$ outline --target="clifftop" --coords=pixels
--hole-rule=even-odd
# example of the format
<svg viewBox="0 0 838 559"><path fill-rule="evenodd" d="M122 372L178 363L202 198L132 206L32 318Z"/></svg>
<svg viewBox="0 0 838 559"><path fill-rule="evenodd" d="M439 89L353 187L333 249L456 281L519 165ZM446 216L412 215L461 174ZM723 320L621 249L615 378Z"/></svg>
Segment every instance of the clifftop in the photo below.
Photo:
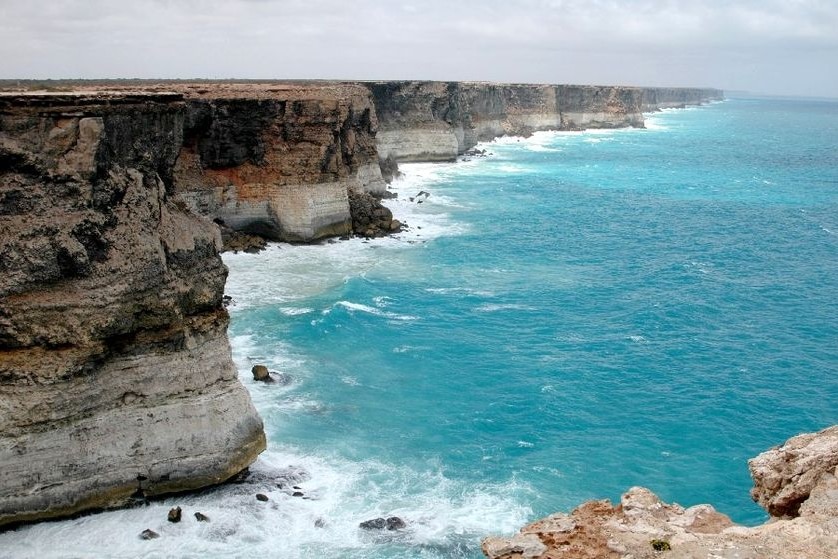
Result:
<svg viewBox="0 0 838 559"><path fill-rule="evenodd" d="M630 489L615 507L608 500L587 502L568 514L558 513L525 526L512 538L487 537L481 546L488 559L617 559L667 557L675 559L701 558L758 559L831 559L838 556L838 425L816 433L799 435L749 461L749 466L755 485L751 494L772 516L771 522L751 528L734 525L729 518L707 505L697 505L686 509L676 504L664 503L648 489L637 487Z"/></svg>

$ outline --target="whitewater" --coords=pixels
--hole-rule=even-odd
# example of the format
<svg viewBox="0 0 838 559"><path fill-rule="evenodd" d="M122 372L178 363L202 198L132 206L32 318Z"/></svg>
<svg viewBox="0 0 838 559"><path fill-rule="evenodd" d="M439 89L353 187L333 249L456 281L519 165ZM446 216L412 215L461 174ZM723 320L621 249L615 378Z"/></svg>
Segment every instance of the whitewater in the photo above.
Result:
<svg viewBox="0 0 838 559"><path fill-rule="evenodd" d="M227 254L233 359L265 423L269 446L243 482L135 508L34 525L0 534L0 557L217 557L478 558L481 537L514 532L528 521L594 498L616 498L632 485L642 485L683 506L709 502L739 523L756 524L766 516L750 499L747 459L795 434L838 422L838 103L795 100L735 99L702 107L648 114L646 129L537 133L528 138L504 138L478 146L489 154L448 164L409 164L391 187L398 198L385 202L408 229L388 239L334 241L308 246L273 244L259 255ZM407 523L405 530L376 532L359 529L362 520L397 515ZM255 383L249 370L256 363L287 375L290 383ZM184 509L184 522L168 524L165 513L176 504ZM144 541L137 536L146 527L161 533L160 539ZM209 523L194 522L193 512L209 515Z"/></svg>

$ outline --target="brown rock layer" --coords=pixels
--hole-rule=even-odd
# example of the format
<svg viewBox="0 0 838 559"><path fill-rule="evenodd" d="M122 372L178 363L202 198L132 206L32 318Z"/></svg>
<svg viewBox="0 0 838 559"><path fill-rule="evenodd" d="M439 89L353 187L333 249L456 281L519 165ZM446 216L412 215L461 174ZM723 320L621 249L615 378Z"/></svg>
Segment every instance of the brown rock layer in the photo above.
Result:
<svg viewBox="0 0 838 559"><path fill-rule="evenodd" d="M176 192L193 210L222 222L230 228L274 240L307 241L350 233L351 227L348 196L349 190L383 192L386 185L381 175L375 144L377 119L366 89L350 85L276 86L217 86L207 89L196 86L182 86L187 104L183 146L178 157L174 180Z"/></svg>

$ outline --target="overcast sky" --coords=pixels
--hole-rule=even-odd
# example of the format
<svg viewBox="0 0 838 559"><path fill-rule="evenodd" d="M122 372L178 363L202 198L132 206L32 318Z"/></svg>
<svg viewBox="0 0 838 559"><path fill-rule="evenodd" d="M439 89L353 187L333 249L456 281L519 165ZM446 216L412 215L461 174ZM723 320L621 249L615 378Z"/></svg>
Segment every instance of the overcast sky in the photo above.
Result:
<svg viewBox="0 0 838 559"><path fill-rule="evenodd" d="M126 77L161 78L305 78L482 80L518 82L620 84L659 86L707 86L767 93L838 97L838 0L409 0L405 1L359 0L0 0L0 78L103 78Z"/></svg>

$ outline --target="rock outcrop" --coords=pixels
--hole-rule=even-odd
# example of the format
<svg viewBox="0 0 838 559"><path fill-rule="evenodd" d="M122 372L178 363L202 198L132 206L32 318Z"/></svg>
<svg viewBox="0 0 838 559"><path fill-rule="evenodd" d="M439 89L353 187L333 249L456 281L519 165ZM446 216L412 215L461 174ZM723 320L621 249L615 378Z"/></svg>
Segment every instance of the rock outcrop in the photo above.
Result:
<svg viewBox="0 0 838 559"><path fill-rule="evenodd" d="M373 98L379 122L379 129L376 138L379 157L403 161L450 161L482 141L505 135L527 135L540 130L576 130L591 128L643 127L643 112L674 106L692 105L722 98L722 92L714 89L648 88L609 86L507 84L472 82L437 82L403 81L403 82L366 82Z"/></svg>
<svg viewBox="0 0 838 559"><path fill-rule="evenodd" d="M774 517L768 523L752 528L734 525L729 518L707 505L698 505L686 509L676 504L666 504L646 488L634 487L622 496L620 504L613 506L608 500L587 502L568 514L558 513L524 527L519 533L509 538L489 537L482 542L483 553L490 559L583 559L606 558L641 559L657 557L687 558L766 559L832 559L838 555L838 425L820 432L794 437L782 446L763 453L749 462L755 485L751 495Z"/></svg>
<svg viewBox="0 0 838 559"><path fill-rule="evenodd" d="M246 85L178 85L186 99L186 117L183 140L174 175L174 186L177 196L196 212L215 219L235 230L275 240L304 242L351 233L351 222L348 194L350 190L381 194L387 189L379 167L375 141L377 126L376 114L366 89L352 84L327 84L307 86L298 84Z"/></svg>
<svg viewBox="0 0 838 559"><path fill-rule="evenodd" d="M193 214L174 198L174 165L182 146L187 107L180 94L0 94L0 406L0 525L68 515L85 510L124 505L134 496L152 496L220 483L247 467L266 446L262 423L237 375L226 334L228 316L221 303L227 271L218 255L220 237L214 224Z"/></svg>
<svg viewBox="0 0 838 559"><path fill-rule="evenodd" d="M754 500L769 512L772 517L783 518L793 518L806 513L817 502L810 500L814 491L838 470L838 425L813 434L803 434L792 438L782 445L763 453L749 461L749 469L755 485L750 494ZM838 507L838 495L833 505ZM838 517L838 509L832 512Z"/></svg>

